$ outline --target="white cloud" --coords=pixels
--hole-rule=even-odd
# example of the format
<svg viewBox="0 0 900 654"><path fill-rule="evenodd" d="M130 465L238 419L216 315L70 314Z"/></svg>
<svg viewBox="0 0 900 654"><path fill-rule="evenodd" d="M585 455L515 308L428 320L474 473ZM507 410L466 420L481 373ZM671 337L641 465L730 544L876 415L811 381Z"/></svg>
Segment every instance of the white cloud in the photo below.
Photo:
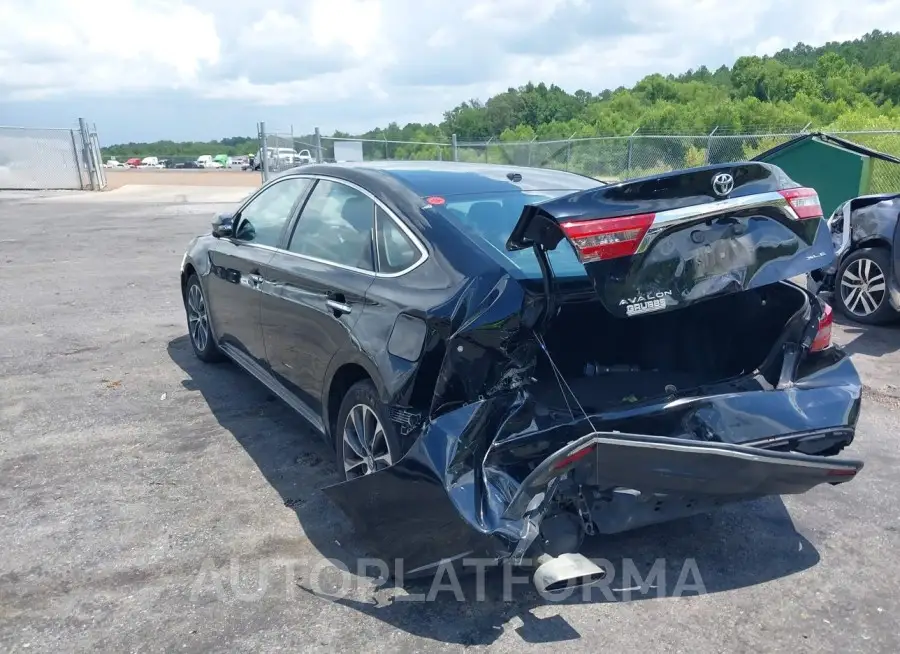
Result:
<svg viewBox="0 0 900 654"><path fill-rule="evenodd" d="M29 99L79 92L115 93L166 88L198 88L202 83L202 70L218 61L220 48L214 17L182 2L158 0L96 0L88 5L67 1L40 0L32 1L13 0L0 5L0 85L10 89L10 99Z"/></svg>
<svg viewBox="0 0 900 654"><path fill-rule="evenodd" d="M0 103L44 99L94 98L81 104L85 113L95 115L92 106L141 92L178 99L179 107L212 99L241 107L250 125L279 108L293 108L297 123L352 130L372 127L383 120L440 119L441 112L470 97L482 97L532 80L595 91L631 84L651 72L676 73L704 64L714 68L744 54L766 54L801 41L814 44L857 37L871 30L900 30L897 0L757 0L751 3L725 3L718 0L397 0L257 0L253 4L215 0L101 0L81 5L72 0L4 0L0 5ZM218 117L206 115L189 118L210 129Z"/></svg>

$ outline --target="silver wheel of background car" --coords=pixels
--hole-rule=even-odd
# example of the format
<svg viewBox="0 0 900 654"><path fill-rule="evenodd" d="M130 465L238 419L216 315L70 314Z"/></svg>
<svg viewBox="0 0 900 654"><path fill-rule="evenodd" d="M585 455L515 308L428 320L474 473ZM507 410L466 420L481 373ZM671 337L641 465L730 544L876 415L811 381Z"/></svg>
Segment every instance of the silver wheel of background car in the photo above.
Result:
<svg viewBox="0 0 900 654"><path fill-rule="evenodd" d="M393 465L393 458L383 426L372 408L364 404L357 404L349 411L343 428L342 447L342 458L347 479L363 476Z"/></svg>
<svg viewBox="0 0 900 654"><path fill-rule="evenodd" d="M199 285L195 284L189 288L187 303L189 330L192 340L196 348L201 351L205 351L209 338L209 326L205 300Z"/></svg>
<svg viewBox="0 0 900 654"><path fill-rule="evenodd" d="M857 316L868 316L877 310L885 299L886 293L886 283L885 276L880 266L873 260L866 258L860 258L851 262L844 271L840 281L840 291L844 306L853 314Z"/></svg>

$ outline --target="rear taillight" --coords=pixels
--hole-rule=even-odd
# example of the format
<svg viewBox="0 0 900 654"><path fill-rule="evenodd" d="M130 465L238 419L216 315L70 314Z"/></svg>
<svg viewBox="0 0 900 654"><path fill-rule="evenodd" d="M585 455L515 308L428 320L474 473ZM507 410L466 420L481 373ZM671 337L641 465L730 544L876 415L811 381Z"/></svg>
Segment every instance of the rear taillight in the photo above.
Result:
<svg viewBox="0 0 900 654"><path fill-rule="evenodd" d="M632 216L562 223L561 228L574 247L581 263L631 256L635 253L654 220L654 214L641 214Z"/></svg>
<svg viewBox="0 0 900 654"><path fill-rule="evenodd" d="M591 444L573 453L554 463L551 467L552 470L559 470L579 461L595 451L595 446Z"/></svg>
<svg viewBox="0 0 900 654"><path fill-rule="evenodd" d="M810 347L810 352L819 352L825 350L831 346L831 340L833 320L833 310L829 304L822 302L823 312L819 320L818 329L817 333Z"/></svg>
<svg viewBox="0 0 900 654"><path fill-rule="evenodd" d="M794 188L779 191L779 193L788 203L800 219L804 219L819 218L823 217L823 213L817 192L813 189L809 188Z"/></svg>

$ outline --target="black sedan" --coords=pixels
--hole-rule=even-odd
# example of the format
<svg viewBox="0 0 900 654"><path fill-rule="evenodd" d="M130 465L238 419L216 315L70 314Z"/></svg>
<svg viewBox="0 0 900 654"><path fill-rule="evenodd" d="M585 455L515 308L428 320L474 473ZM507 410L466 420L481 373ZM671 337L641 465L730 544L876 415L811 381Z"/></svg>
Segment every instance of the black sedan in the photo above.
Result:
<svg viewBox="0 0 900 654"><path fill-rule="evenodd" d="M789 279L834 262L834 249L814 190L797 187L779 168L761 162L716 165L610 185L574 173L526 168L455 163L385 162L304 166L273 179L190 244L181 267L181 285L193 349L204 362L230 358L273 391L332 442L343 480L324 490L389 561L402 560L405 575L426 574L444 562L475 558L517 564L538 561L534 582L543 592L594 581L604 572L577 552L585 535L614 533L711 509L727 502L791 493L852 480L863 463L834 457L853 440L860 407L861 383L849 357L830 342L831 308Z"/></svg>

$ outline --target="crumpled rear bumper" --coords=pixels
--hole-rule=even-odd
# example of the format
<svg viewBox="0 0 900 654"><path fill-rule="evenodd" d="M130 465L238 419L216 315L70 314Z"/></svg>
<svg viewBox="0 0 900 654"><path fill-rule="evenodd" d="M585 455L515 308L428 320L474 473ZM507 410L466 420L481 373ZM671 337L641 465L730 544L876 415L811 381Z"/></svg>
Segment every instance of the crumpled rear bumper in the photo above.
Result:
<svg viewBox="0 0 900 654"><path fill-rule="evenodd" d="M592 488L635 490L615 499L607 511L594 511L600 533L612 533L713 508L723 503L774 495L803 493L820 484L837 484L852 480L863 464L859 461L809 454L843 447L853 439L860 406L861 382L849 358L836 349L830 363L809 372L788 388L724 393L641 407L631 407L615 415L565 421L543 417L525 391L506 393L447 412L429 423L407 454L389 469L324 489L381 557L389 561L401 560L406 576L428 571L441 562L463 557L509 559L534 530L557 481L570 472ZM667 509L658 509L649 499L666 503Z"/></svg>

